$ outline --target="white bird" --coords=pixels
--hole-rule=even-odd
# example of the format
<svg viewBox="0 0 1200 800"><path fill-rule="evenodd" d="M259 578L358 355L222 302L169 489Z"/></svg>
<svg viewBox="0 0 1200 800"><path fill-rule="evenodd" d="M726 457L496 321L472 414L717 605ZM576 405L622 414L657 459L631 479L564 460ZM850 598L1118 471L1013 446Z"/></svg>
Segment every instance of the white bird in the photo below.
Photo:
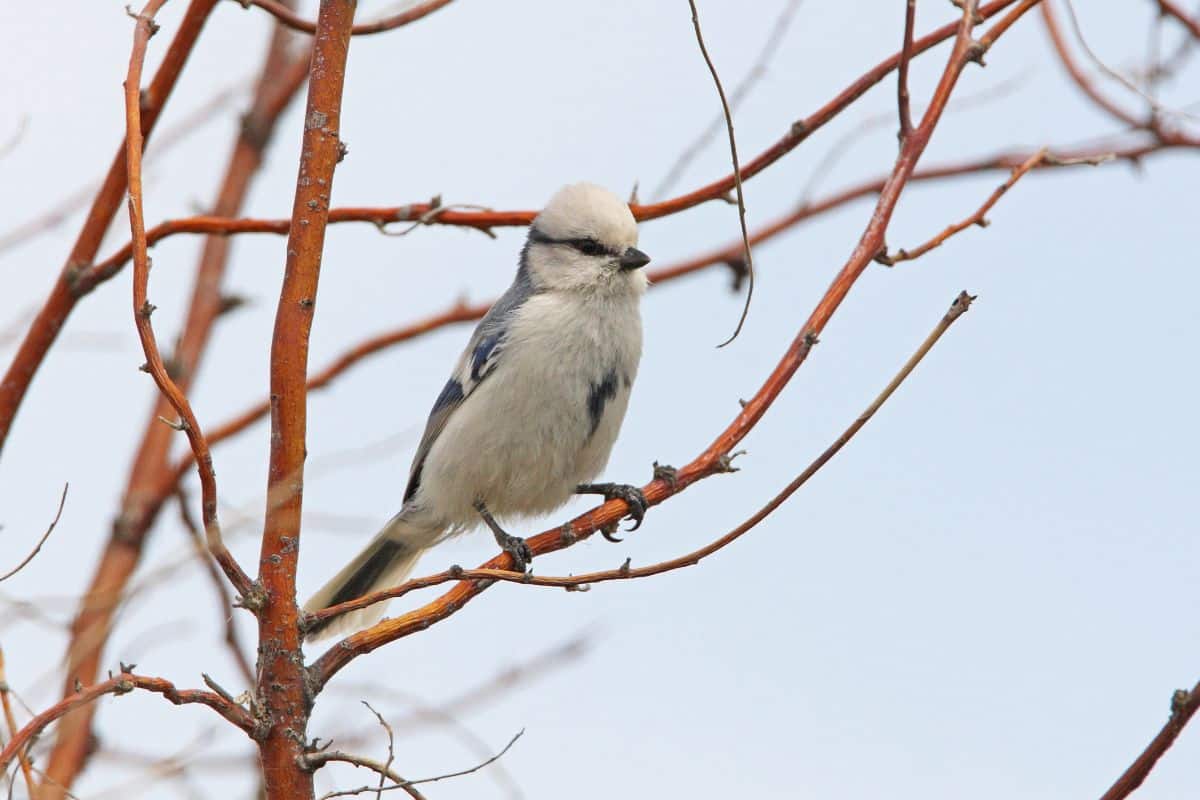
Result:
<svg viewBox="0 0 1200 800"><path fill-rule="evenodd" d="M604 469L623 420L641 355L642 334L639 304L648 282L641 268L651 259L637 248L637 225L626 203L607 190L586 182L562 187L531 224L513 284L480 321L431 412L411 468L402 508L358 555L305 604L310 613L399 583L409 574L422 552L449 536L486 524L520 570L532 557L523 539L507 534L496 520L548 513L564 505L573 494L590 493L626 500L637 527L648 505L638 488L622 484L588 484ZM382 617L384 602L313 625L307 635L316 639L360 627Z"/></svg>

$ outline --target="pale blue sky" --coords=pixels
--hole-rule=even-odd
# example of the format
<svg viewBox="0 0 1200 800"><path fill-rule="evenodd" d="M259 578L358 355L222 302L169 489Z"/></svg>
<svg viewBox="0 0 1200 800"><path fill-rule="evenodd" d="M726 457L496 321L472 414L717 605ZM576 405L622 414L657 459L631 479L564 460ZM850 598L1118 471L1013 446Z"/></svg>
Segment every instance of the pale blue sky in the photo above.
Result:
<svg viewBox="0 0 1200 800"><path fill-rule="evenodd" d="M584 594L502 585L447 622L355 662L320 700L310 734L325 737L370 725L360 697L399 720L407 704L354 688L370 680L438 703L585 631L592 635L586 655L462 718L493 749L526 730L503 764L529 798L613 796L1050 799L1098 796L1165 722L1171 692L1199 677L1196 422L1196 155L1177 153L1128 164L1030 176L999 204L988 229L971 229L918 263L869 269L825 332L821 344L746 444L736 475L716 477L651 511L644 527L618 546L597 539L536 563L546 575L651 562L695 548L740 522L820 453L885 384L962 288L980 298L884 409L826 469L760 528L699 567L649 580L601 585ZM351 153L336 175L334 205L394 205L427 199L535 208L560 184L586 178L626 193L636 180L651 188L718 107L683 1L628 4L459 1L407 30L353 42L342 131ZM65 621L105 539L150 397L123 274L83 302L33 386L0 462L0 518L6 562L41 533L67 480L72 488L62 523L33 566L2 588ZM762 381L853 246L871 210L860 201L757 248L759 290L742 338L719 351L741 308L720 269L652 292L645 301L646 355L608 478L644 483L654 460L681 465L701 451ZM29 218L100 175L118 142L131 27L118 0L76 1L0 9L0 49L7 54L0 139L28 114L25 138L0 164L0 231ZM458 326L387 352L312 397L301 592L313 589L397 508L419 427L468 331ZM317 369L356 340L446 307L456 298L489 299L509 282L523 234L428 228L396 240L363 225L330 229L310 357ZM1117 130L1068 84L1033 13L961 80L963 97L1018 79L1016 90L946 117L922 163L931 165L1005 149L1063 143ZM903 2L805 0L770 70L736 116L742 154L756 153L900 44ZM220 645L208 579L189 564L127 610L106 656L194 687L203 669L233 690L243 688ZM253 303L220 325L193 399L201 421L211 425L265 395L270 322L283 258L282 237L238 237L228 285ZM268 19L229 2L218 9L182 80L164 127L257 68ZM211 197L237 120L229 110L148 167L147 219L187 216ZM745 189L751 226L789 209L839 138L895 105L891 80ZM215 451L225 521L237 556L252 565L265 479L266 427ZM101 702L101 737L171 753L217 723L212 715L134 696ZM784 3L700 0L711 53L729 85L748 69ZM77 220L0 257L0 320L7 324L44 297L77 229ZM909 247L972 211L1002 178L996 174L907 190L888 241ZM62 633L7 619L0 628L11 683L39 708L53 699ZM736 237L736 210L712 204L642 227L641 247L662 266ZM1117 67L1132 66L1148 39L1152 3L1078 4L1092 47ZM200 239L179 236L156 247L151 292L160 341L171 341ZM282 216L290 209L301 118L293 107L248 204L253 215ZM1167 800L1200 794L1200 731L1188 730L1137 796ZM441 728L401 740L396 763L410 777L465 767L478 758ZM896 146L892 124L871 129L824 180L818 194L889 170ZM188 554L186 538L169 508L153 534L143 578ZM427 557L421 572L483 561L495 548L483 535L451 542ZM509 796L486 772L429 788L438 800ZM687 170L681 189L727 173L729 153L719 138ZM97 760L77 791L86 799L122 781L125 767ZM913 92L919 107L945 61L945 47L914 63ZM219 771L204 796L248 797L248 782ZM1194 101L1196 65L1165 89L1168 104ZM920 3L919 31L954 18L949 3ZM166 8L150 56L156 63L185 3ZM251 752L238 734L223 732L203 752ZM361 785L367 776L329 771L321 787Z"/></svg>

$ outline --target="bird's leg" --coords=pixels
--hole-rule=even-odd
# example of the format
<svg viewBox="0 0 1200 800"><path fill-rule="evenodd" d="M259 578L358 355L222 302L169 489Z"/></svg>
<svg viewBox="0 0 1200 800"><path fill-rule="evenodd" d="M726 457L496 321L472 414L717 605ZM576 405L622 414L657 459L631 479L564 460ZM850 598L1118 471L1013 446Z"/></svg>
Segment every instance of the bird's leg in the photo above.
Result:
<svg viewBox="0 0 1200 800"><path fill-rule="evenodd" d="M598 494L603 495L606 501L616 499L624 500L629 508L629 517L635 522L628 530L636 530L641 525L649 505L641 489L631 485L612 483L598 483L596 484L579 484L575 490L575 494ZM612 531L602 530L602 535L610 541L617 542L622 541L612 535Z"/></svg>
<svg viewBox="0 0 1200 800"><path fill-rule="evenodd" d="M515 571L526 572L533 558L533 554L524 539L507 533L494 518L481 500L477 500L473 505L485 523L493 533L497 543L503 551L509 554L513 561L513 567Z"/></svg>

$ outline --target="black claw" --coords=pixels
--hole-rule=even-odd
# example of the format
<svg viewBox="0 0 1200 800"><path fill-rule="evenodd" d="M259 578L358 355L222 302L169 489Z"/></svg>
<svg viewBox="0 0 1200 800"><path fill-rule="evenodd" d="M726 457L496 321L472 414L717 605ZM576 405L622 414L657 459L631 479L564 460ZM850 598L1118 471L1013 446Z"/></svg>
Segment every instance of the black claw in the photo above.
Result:
<svg viewBox="0 0 1200 800"><path fill-rule="evenodd" d="M602 528L600 530L601 535L608 541L614 543L621 543L623 539L614 535L619 526L617 523L613 523Z"/></svg>
<svg viewBox="0 0 1200 800"><path fill-rule="evenodd" d="M503 551L509 554L513 561L513 571L527 572L533 559L533 554L526 541L522 538L506 534L504 538L497 536L497 541Z"/></svg>
<svg viewBox="0 0 1200 800"><path fill-rule="evenodd" d="M641 525L647 511L649 504L640 488L631 485L608 483L601 484L582 484L576 488L576 493L600 494L608 501L619 499L625 502L629 508L628 517L634 521L633 525L626 530L632 531L637 530ZM617 542L623 541L613 535L616 525L611 528L602 529L601 533L608 541Z"/></svg>

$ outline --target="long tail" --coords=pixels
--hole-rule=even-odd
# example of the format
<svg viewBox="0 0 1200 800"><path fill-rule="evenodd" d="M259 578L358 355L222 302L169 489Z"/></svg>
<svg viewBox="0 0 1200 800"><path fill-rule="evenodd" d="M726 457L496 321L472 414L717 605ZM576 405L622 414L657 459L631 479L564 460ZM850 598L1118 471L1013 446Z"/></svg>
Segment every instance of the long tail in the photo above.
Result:
<svg viewBox="0 0 1200 800"><path fill-rule="evenodd" d="M305 603L304 609L311 613L399 583L410 573L422 552L436 542L443 530L443 526L412 518L416 515L402 511L390 520L387 524L355 558ZM308 631L307 638L313 640L345 634L373 623L382 617L387 603L380 602L366 608L341 615L318 624Z"/></svg>

